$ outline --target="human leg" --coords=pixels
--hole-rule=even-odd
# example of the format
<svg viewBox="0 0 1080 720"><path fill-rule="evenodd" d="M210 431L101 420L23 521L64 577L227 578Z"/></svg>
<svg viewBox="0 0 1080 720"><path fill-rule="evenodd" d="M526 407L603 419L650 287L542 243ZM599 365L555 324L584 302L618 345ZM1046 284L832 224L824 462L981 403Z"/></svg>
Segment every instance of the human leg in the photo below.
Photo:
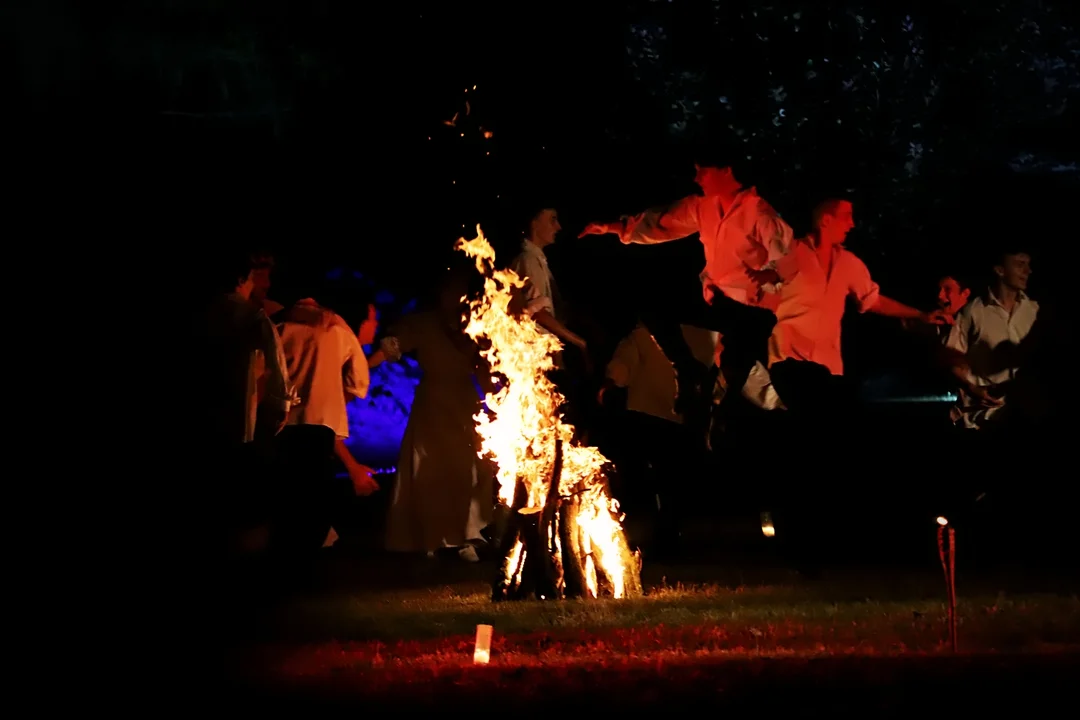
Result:
<svg viewBox="0 0 1080 720"><path fill-rule="evenodd" d="M332 524L333 503L337 498L334 488L337 481L333 453L334 433L330 428L322 426L297 425L287 427L278 435L278 470L280 474L278 504L271 544L276 557L298 560L310 556L320 548Z"/></svg>
<svg viewBox="0 0 1080 720"><path fill-rule="evenodd" d="M726 391L721 402L721 409L726 412L741 399L743 388L754 366L759 362L766 362L768 354L768 341L776 322L775 313L766 309L748 306L730 299L718 291L708 309L702 326L720 332L723 338L723 350L720 360L720 372L723 377Z"/></svg>

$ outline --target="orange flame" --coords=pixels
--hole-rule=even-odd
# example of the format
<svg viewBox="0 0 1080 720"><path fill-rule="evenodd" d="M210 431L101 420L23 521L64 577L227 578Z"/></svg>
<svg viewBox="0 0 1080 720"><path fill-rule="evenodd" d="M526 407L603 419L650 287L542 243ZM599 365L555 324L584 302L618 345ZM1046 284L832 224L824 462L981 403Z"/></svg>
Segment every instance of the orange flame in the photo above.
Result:
<svg viewBox="0 0 1080 720"><path fill-rule="evenodd" d="M506 378L502 388L485 398L492 415L481 412L475 418L481 442L481 456L491 456L498 465L499 499L509 505L512 501L518 477L523 480L529 498L522 513L540 512L548 498L556 438L562 440L563 462L558 492L563 498L575 493L580 503L576 519L587 588L594 598L599 592L597 569L607 579L615 598L639 590L638 559L629 551L621 525L618 502L608 496L601 469L609 460L596 448L572 444L575 428L562 420L557 411L564 399L546 373L554 367L553 354L563 348L557 337L542 330L531 317L515 317L509 310L515 292L523 286L523 280L512 270L494 270L495 253L478 226L476 239L459 238L456 248L474 260L478 270L484 277L484 295L471 303L466 333L475 340L484 337L491 343L483 353L494 375ZM511 557L516 559L523 553L519 542ZM511 561L509 568L517 568L519 563Z"/></svg>

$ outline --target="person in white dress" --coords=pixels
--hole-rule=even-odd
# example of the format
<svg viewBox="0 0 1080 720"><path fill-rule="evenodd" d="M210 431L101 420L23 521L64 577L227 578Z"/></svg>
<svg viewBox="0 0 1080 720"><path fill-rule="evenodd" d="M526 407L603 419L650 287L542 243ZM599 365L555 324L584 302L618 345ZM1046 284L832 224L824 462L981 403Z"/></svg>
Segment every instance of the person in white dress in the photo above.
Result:
<svg viewBox="0 0 1080 720"><path fill-rule="evenodd" d="M440 290L437 307L408 315L395 325L380 345L388 361L398 360L405 353L415 353L424 375L418 385L401 449L387 523L386 548L394 552L435 553L442 548L457 548L462 559L473 562L478 560L476 546L485 542L481 532L491 521L494 508L494 476L491 465L478 457L479 441L474 417L481 409L480 387L489 387L489 374L474 342L464 332L464 320L468 311L461 298L467 294L470 275L468 267L453 270Z"/></svg>

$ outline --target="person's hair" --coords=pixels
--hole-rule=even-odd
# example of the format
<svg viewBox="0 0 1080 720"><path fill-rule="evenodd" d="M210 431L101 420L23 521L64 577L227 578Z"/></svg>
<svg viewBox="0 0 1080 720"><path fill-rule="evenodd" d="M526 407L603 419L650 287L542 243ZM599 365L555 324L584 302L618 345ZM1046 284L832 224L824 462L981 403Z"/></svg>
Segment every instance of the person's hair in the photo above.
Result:
<svg viewBox="0 0 1080 720"><path fill-rule="evenodd" d="M735 179L744 186L748 187L754 184L754 164L752 158L747 160L746 153L743 149L724 143L703 143L696 146L691 153L692 162L702 167L721 168L730 168Z"/></svg>
<svg viewBox="0 0 1080 720"><path fill-rule="evenodd" d="M1007 257L1023 254L1031 255L1030 251L1025 244L1013 238L1009 238L994 245L990 259L990 266L991 268L1003 265Z"/></svg>
<svg viewBox="0 0 1080 720"><path fill-rule="evenodd" d="M251 255L248 251L230 247L218 250L210 260L211 271L208 275L213 292L228 293L232 292L248 278L253 268Z"/></svg>
<svg viewBox="0 0 1080 720"><path fill-rule="evenodd" d="M476 300L484 291L484 276L477 270L473 261L461 252L455 252L447 261L446 270L442 272L438 280L432 288L428 301L433 307L442 302L444 292L450 289L459 290L470 300Z"/></svg>
<svg viewBox="0 0 1080 720"><path fill-rule="evenodd" d="M518 223L521 237L527 238L531 231L533 221L545 211L550 209L557 210L557 205L548 198L539 198L526 203L522 205L518 213Z"/></svg>
<svg viewBox="0 0 1080 720"><path fill-rule="evenodd" d="M940 274L937 283L950 278L956 281L962 290L967 289L971 289L972 285L965 273L950 270L942 274Z"/></svg>
<svg viewBox="0 0 1080 720"><path fill-rule="evenodd" d="M820 202L814 207L811 215L812 229L816 230L820 228L823 220L825 216L834 216L843 202L852 202L846 198L838 197L833 197Z"/></svg>
<svg viewBox="0 0 1080 720"><path fill-rule="evenodd" d="M275 265L275 259L273 253L265 249L258 249L251 252L250 256L252 269L273 269Z"/></svg>

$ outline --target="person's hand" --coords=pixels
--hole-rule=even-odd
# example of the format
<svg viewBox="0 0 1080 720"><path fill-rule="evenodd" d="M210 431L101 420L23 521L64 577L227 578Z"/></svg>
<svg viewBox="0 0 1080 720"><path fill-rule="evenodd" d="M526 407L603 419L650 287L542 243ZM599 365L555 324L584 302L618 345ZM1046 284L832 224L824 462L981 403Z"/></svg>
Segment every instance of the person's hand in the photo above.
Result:
<svg viewBox="0 0 1080 720"><path fill-rule="evenodd" d="M747 275L753 282L759 286L763 286L769 284L777 285L781 279L777 271L773 269L767 269L757 270L747 267L745 271Z"/></svg>
<svg viewBox="0 0 1080 720"><path fill-rule="evenodd" d="M953 325L954 321L953 317L944 311L939 309L922 314L921 318L923 322L935 325Z"/></svg>
<svg viewBox="0 0 1080 720"><path fill-rule="evenodd" d="M971 385L968 390L969 394L976 399L985 407L999 407L1004 405L1004 399L993 395L988 387Z"/></svg>
<svg viewBox="0 0 1080 720"><path fill-rule="evenodd" d="M578 238L583 238L588 235L617 234L617 231L613 228L611 224L605 223L588 223L578 236Z"/></svg>
<svg viewBox="0 0 1080 720"><path fill-rule="evenodd" d="M751 282L753 288L750 294L752 302L759 303L763 300L765 293L765 286L769 284L775 285L780 282L780 276L775 270L771 269L756 270L748 266L744 266L744 272Z"/></svg>
<svg viewBox="0 0 1080 720"><path fill-rule="evenodd" d="M356 495L360 497L365 497L369 496L380 489L379 485L372 477L372 469L357 462L349 468L349 474Z"/></svg>

